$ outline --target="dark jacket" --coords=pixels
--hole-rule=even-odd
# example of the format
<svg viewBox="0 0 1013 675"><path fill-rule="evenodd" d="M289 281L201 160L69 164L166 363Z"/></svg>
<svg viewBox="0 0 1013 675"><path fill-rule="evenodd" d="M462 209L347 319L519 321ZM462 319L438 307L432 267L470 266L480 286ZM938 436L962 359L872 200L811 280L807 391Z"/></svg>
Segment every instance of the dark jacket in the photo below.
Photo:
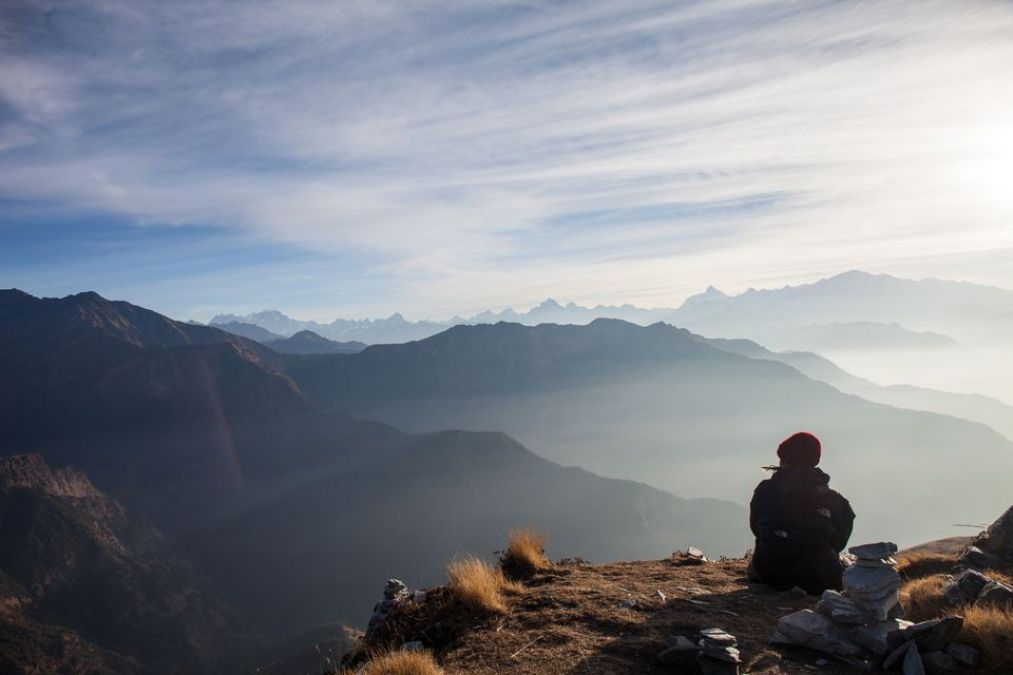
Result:
<svg viewBox="0 0 1013 675"><path fill-rule="evenodd" d="M750 568L754 578L778 590L799 586L813 595L829 588L840 590L842 583L842 567L838 555L845 547L851 534L855 515L848 501L829 486L830 477L818 468L781 468L769 479L762 481L755 490L750 506L750 527L757 539Z"/></svg>

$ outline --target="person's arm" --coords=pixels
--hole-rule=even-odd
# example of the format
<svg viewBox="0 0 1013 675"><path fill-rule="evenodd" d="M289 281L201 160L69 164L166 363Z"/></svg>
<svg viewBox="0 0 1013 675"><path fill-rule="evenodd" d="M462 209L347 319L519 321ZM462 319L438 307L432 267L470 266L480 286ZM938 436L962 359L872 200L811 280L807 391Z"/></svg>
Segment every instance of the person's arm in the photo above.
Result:
<svg viewBox="0 0 1013 675"><path fill-rule="evenodd" d="M774 496L771 487L767 481L763 481L756 488L750 504L750 529L756 537L762 539L769 539L774 536L774 525L772 516L774 509Z"/></svg>
<svg viewBox="0 0 1013 675"><path fill-rule="evenodd" d="M832 518L833 524L832 547L838 552L843 551L846 547L852 533L855 514L848 500L838 493L834 492L839 501L839 505L833 511Z"/></svg>

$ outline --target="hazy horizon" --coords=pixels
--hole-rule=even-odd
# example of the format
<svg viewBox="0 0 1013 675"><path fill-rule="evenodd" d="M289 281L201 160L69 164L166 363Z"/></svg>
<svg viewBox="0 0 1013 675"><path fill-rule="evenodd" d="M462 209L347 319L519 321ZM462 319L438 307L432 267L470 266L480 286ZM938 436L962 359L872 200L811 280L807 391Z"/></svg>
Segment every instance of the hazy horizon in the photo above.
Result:
<svg viewBox="0 0 1013 675"><path fill-rule="evenodd" d="M943 277L939 276L907 277L887 271L871 272L865 269L849 268L810 276L795 283L764 286L749 284L735 290L710 283L680 295L673 295L671 302L660 302L653 304L642 304L611 296L607 299L569 297L549 292L528 301L512 304L479 304L448 313L434 315L422 313L407 306L384 313L351 314L342 312L340 307L325 311L312 312L290 311L285 306L270 306L253 301L238 306L224 305L217 309L209 308L199 315L175 314L157 305L143 305L180 321L194 320L206 324L217 315L232 315L243 316L260 312L277 311L295 320L325 324L337 319L360 320L382 320L398 315L411 322L431 321L437 323L448 322L456 318L468 319L485 312L499 313L510 310L523 314L548 302L555 302L564 307L571 304L584 308L630 306L637 309L654 310L677 309L688 299L701 294L713 288L728 296L737 296L750 291L766 291L811 284L842 275L855 272L915 281L948 281L1013 291L1013 283L1008 287L967 278ZM98 288L82 287L68 283L67 290L46 293L32 287L10 286L39 297L61 297L89 291L97 292L107 299L143 304L132 296L105 292Z"/></svg>

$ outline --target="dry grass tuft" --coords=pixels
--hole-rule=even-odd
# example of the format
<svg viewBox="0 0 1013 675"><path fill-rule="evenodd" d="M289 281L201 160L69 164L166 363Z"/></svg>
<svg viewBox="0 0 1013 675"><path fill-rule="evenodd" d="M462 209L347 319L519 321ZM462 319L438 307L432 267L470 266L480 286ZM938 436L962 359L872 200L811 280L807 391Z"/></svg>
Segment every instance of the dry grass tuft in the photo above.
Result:
<svg viewBox="0 0 1013 675"><path fill-rule="evenodd" d="M902 604L907 611L907 619L914 621L921 621L940 617L956 608L945 598L943 591L946 582L944 576L939 575L914 579L907 582L902 586L901 591Z"/></svg>
<svg viewBox="0 0 1013 675"><path fill-rule="evenodd" d="M444 671L436 662L431 652L412 652L403 650L383 653L370 659L362 670L362 675L443 675Z"/></svg>
<svg viewBox="0 0 1013 675"><path fill-rule="evenodd" d="M1013 587L1013 576L1010 575L995 569L985 569L982 573L987 576L1008 586Z"/></svg>
<svg viewBox="0 0 1013 675"><path fill-rule="evenodd" d="M963 611L964 622L959 639L981 650L984 668L997 672L1008 673L1013 672L1013 612L992 607L970 607Z"/></svg>
<svg viewBox="0 0 1013 675"><path fill-rule="evenodd" d="M911 580L939 574L950 573L957 560L954 556L931 552L914 552L897 556L897 569L903 580Z"/></svg>
<svg viewBox="0 0 1013 675"><path fill-rule="evenodd" d="M493 567L481 559L470 556L452 562L448 569L450 580L449 588L454 599L467 609L488 613L505 613L507 608L503 595L504 592L517 592L522 589L518 584L508 581L501 570Z"/></svg>
<svg viewBox="0 0 1013 675"><path fill-rule="evenodd" d="M901 589L902 599L910 620L921 621L938 618L949 615L957 615L965 617L960 640L977 648L982 654L984 667L992 671L1013 672L1013 612L1007 609L990 606L976 606L956 607L947 601L943 593L945 579L941 574L907 581ZM1001 580L1002 574L993 575L990 570L989 575Z"/></svg>
<svg viewBox="0 0 1013 675"><path fill-rule="evenodd" d="M523 578L541 570L548 569L551 565L550 561L545 557L545 535L529 528L512 530L507 548L500 558L500 565L504 573L514 578Z"/></svg>

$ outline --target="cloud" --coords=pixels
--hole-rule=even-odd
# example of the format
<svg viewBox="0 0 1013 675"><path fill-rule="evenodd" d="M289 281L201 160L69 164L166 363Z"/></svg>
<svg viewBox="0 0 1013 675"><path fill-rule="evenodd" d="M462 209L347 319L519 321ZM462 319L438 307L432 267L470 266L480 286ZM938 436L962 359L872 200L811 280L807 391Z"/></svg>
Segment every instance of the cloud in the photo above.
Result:
<svg viewBox="0 0 1013 675"><path fill-rule="evenodd" d="M849 267L922 270L928 260L972 278L985 267L966 263L1013 247L1013 198L980 190L981 166L1013 166L1013 157L994 157L988 139L1010 128L1013 12L1006 3L964 2L787 3L761 0L726 2L348 2L228 3L97 0L68 3L6 3L0 35L0 196L25 209L105 212L146 224L209 225L311 251L363 257L374 274L391 275L418 306L450 312L479 304L534 302L548 290L565 289L576 299L605 300L619 291L642 303L672 304L674 295L712 282L734 289L765 279L783 282ZM992 282L1013 283L1013 271L991 264Z"/></svg>

